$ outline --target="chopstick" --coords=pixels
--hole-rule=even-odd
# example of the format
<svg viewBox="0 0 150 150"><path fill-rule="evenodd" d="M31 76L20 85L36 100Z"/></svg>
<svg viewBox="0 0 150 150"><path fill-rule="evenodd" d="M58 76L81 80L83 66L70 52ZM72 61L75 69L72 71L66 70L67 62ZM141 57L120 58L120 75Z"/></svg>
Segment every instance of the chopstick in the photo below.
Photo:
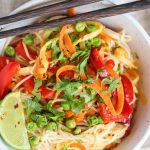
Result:
<svg viewBox="0 0 150 150"><path fill-rule="evenodd" d="M140 0L142 1L138 1L121 5L119 5L103 9L97 10L92 12L88 12L83 14L79 14L73 17L68 17L60 19L50 21L46 22L38 23L22 27L5 31L0 32L0 38L5 38L11 36L19 35L25 33L26 33L37 30L53 27L60 26L67 24L71 24L76 22L79 21L94 20L98 18L101 18L113 16L117 15L131 12L136 11L142 10L150 8L150 0Z"/></svg>
<svg viewBox="0 0 150 150"><path fill-rule="evenodd" d="M98 2L103 0L91 0L93 1L89 0L68 0L66 1L62 1L64 2L57 3L50 5L49 5L42 7L26 11L16 14L8 16L1 18L0 19L0 25L2 25L18 21L31 18L38 16L46 15L47 14L51 14L49 13L57 10L69 9L68 8L80 6L93 3Z"/></svg>

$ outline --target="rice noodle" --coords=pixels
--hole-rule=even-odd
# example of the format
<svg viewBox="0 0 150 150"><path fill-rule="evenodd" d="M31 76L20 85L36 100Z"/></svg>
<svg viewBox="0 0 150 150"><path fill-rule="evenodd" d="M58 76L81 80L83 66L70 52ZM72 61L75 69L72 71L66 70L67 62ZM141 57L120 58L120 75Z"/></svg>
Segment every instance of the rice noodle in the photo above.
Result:
<svg viewBox="0 0 150 150"><path fill-rule="evenodd" d="M27 47L24 43L25 42L22 42L26 55L27 56L29 60L33 60L33 57L32 59L30 55Z"/></svg>
<svg viewBox="0 0 150 150"><path fill-rule="evenodd" d="M46 134L40 138L40 144L35 148L32 149L35 150L57 150L57 146L60 145L59 150L63 150L64 144L69 145L69 143L73 143L74 142L79 141L85 146L87 150L102 150L108 145L115 142L122 137L123 137L128 126L122 124L116 123L111 123L103 125L104 124L102 124L92 127L89 129L83 132L79 135L75 135L65 132L61 130L58 130L58 132L48 131L46 131ZM75 150L74 148L73 150Z"/></svg>

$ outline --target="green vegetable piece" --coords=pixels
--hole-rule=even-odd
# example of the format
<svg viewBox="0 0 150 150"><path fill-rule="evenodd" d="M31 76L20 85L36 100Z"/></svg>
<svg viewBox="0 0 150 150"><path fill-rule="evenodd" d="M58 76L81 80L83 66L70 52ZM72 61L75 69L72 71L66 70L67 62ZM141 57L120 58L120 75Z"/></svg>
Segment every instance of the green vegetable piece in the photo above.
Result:
<svg viewBox="0 0 150 150"><path fill-rule="evenodd" d="M43 108L43 106L37 102L35 101L30 100L32 99L28 99L26 100L25 101L25 105L27 109L27 115L30 115L33 111L37 111L40 112Z"/></svg>
<svg viewBox="0 0 150 150"><path fill-rule="evenodd" d="M47 124L47 118L44 116L39 116L37 120L37 125L41 127L48 125Z"/></svg>
<svg viewBox="0 0 150 150"><path fill-rule="evenodd" d="M97 37L96 37L92 39L92 45L96 47L99 47L101 44L101 39Z"/></svg>
<svg viewBox="0 0 150 150"><path fill-rule="evenodd" d="M35 122L31 122L27 123L27 127L26 125L27 130L33 131L36 130L37 126Z"/></svg>
<svg viewBox="0 0 150 150"><path fill-rule="evenodd" d="M101 103L105 104L102 98L100 96L97 100Z"/></svg>
<svg viewBox="0 0 150 150"><path fill-rule="evenodd" d="M16 52L15 49L11 46L7 46L5 50L5 55L9 57L15 57L16 56Z"/></svg>
<svg viewBox="0 0 150 150"><path fill-rule="evenodd" d="M69 119L67 119L66 122L66 127L68 127L70 129L74 129L76 127L76 123L75 119L71 118Z"/></svg>
<svg viewBox="0 0 150 150"><path fill-rule="evenodd" d="M37 137L35 136L31 136L30 138L29 136L29 141L31 146L33 146L33 147L38 145L39 141Z"/></svg>
<svg viewBox="0 0 150 150"><path fill-rule="evenodd" d="M40 93L38 91L39 88L42 84L42 80L40 79L36 79L35 77L34 81L35 85L34 84L34 88L32 92L32 93L36 98L37 102L40 101L40 97L41 97Z"/></svg>
<svg viewBox="0 0 150 150"><path fill-rule="evenodd" d="M44 116L48 119L46 120L51 120L51 117L53 117L53 114L51 113L44 113L43 116Z"/></svg>
<svg viewBox="0 0 150 150"><path fill-rule="evenodd" d="M26 45L31 46L34 44L34 39L33 35L29 34L27 34L23 39L23 41Z"/></svg>
<svg viewBox="0 0 150 150"><path fill-rule="evenodd" d="M88 30L86 31L90 33L96 30L96 26L94 25L87 25L86 29Z"/></svg>
<svg viewBox="0 0 150 150"><path fill-rule="evenodd" d="M101 124L103 123L103 121L101 117L100 116L96 117L98 118L98 123Z"/></svg>
<svg viewBox="0 0 150 150"><path fill-rule="evenodd" d="M76 127L74 130L74 134L76 135L80 134L82 130L81 129L80 127Z"/></svg>
<svg viewBox="0 0 150 150"><path fill-rule="evenodd" d="M82 32L85 28L85 23L81 22L79 22L75 24L75 30L78 32Z"/></svg>
<svg viewBox="0 0 150 150"><path fill-rule="evenodd" d="M72 132L70 131L72 130L67 127L61 124L59 124L59 128L67 132Z"/></svg>
<svg viewBox="0 0 150 150"><path fill-rule="evenodd" d="M70 37L73 43L74 42L78 40L78 39L77 35L73 34L71 34Z"/></svg>
<svg viewBox="0 0 150 150"><path fill-rule="evenodd" d="M56 131L57 129L58 128L56 123L55 122L51 122L47 125L46 129L52 131Z"/></svg>
<svg viewBox="0 0 150 150"><path fill-rule="evenodd" d="M32 113L34 114L30 114L32 115L30 116L32 120L37 121L38 117L39 119L40 114L38 113Z"/></svg>
<svg viewBox="0 0 150 150"><path fill-rule="evenodd" d="M65 111L68 110L70 110L70 106L68 102L62 102L61 105Z"/></svg>
<svg viewBox="0 0 150 150"><path fill-rule="evenodd" d="M90 126L94 126L98 124L99 124L99 119L95 116L89 116L87 119L87 121Z"/></svg>

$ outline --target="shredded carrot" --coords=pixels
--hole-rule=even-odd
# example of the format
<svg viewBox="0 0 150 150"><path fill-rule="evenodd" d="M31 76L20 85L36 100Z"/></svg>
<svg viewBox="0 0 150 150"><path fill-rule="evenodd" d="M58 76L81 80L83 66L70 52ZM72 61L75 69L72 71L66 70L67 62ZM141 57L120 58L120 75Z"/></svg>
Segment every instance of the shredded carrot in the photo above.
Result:
<svg viewBox="0 0 150 150"><path fill-rule="evenodd" d="M75 46L73 44L68 34L64 34L64 40L65 46L70 53L72 54L76 52Z"/></svg>
<svg viewBox="0 0 150 150"><path fill-rule="evenodd" d="M65 112L65 116L66 118L70 118L74 116L75 115L73 111L71 110L69 110Z"/></svg>
<svg viewBox="0 0 150 150"><path fill-rule="evenodd" d="M115 72L113 69L106 65L106 67L105 67L107 71L110 75L116 79L120 76L116 73L118 72Z"/></svg>
<svg viewBox="0 0 150 150"><path fill-rule="evenodd" d="M89 108L86 113L87 116L91 116L95 114L96 113L95 110L94 110L90 108Z"/></svg>
<svg viewBox="0 0 150 150"><path fill-rule="evenodd" d="M119 114L122 112L124 104L124 89L121 81L120 80L120 84L117 89L117 94L118 98L117 103L118 101L116 108L116 112Z"/></svg>
<svg viewBox="0 0 150 150"><path fill-rule="evenodd" d="M46 56L48 60L51 60L52 56L52 51L51 50L47 50L46 52Z"/></svg>
<svg viewBox="0 0 150 150"><path fill-rule="evenodd" d="M124 92L123 94L121 90L121 93L119 95L118 101L121 101L119 102L118 103L117 109L116 111L111 101L110 94L111 93L103 93L102 91L106 89L103 88L99 86L101 85L97 83L100 81L96 81L95 83L89 84L84 84L81 86L93 89L95 92L99 94L104 101L104 102L107 106L110 111L113 115L117 115L121 113L123 108L124 100ZM122 88L121 86L120 88ZM119 108L120 107L122 108Z"/></svg>
<svg viewBox="0 0 150 150"><path fill-rule="evenodd" d="M73 65L66 65L64 66L63 66L57 70L56 75L56 81L59 82L61 81L59 77L59 75L63 72L67 70L74 70L75 71L77 67Z"/></svg>
<svg viewBox="0 0 150 150"><path fill-rule="evenodd" d="M74 148L78 148L80 150L86 150L85 146L83 144L79 143L74 143L70 144L70 147Z"/></svg>
<svg viewBox="0 0 150 150"><path fill-rule="evenodd" d="M69 8L67 14L69 15L67 16L72 16L76 15L76 10L73 6L72 8Z"/></svg>
<svg viewBox="0 0 150 150"><path fill-rule="evenodd" d="M43 67L41 63L39 56L36 60L34 69L33 70L33 75L37 78L41 78L39 79L43 78L43 74L40 73L40 69L44 68Z"/></svg>
<svg viewBox="0 0 150 150"><path fill-rule="evenodd" d="M74 118L75 118L76 122L80 122L83 121L85 116L83 112L82 113L82 109Z"/></svg>
<svg viewBox="0 0 150 150"><path fill-rule="evenodd" d="M66 25L64 26L63 26L60 32L59 39L59 46L61 51L64 52L64 53L69 59L71 56L71 55L67 50L67 49L64 44L64 39L65 31L72 25Z"/></svg>
<svg viewBox="0 0 150 150"><path fill-rule="evenodd" d="M117 41L117 40L103 32L100 33L100 38L104 39L103 40L107 42L108 41L112 40Z"/></svg>

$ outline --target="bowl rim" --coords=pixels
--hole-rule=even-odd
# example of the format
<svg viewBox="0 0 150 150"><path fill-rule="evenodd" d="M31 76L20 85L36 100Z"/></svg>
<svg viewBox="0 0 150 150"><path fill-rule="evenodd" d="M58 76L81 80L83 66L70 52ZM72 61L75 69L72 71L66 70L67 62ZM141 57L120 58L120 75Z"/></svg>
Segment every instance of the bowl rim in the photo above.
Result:
<svg viewBox="0 0 150 150"><path fill-rule="evenodd" d="M17 8L10 12L9 15L13 15L14 14L22 11L26 9L30 9L29 8L37 6L41 4L45 4L44 3L52 1L53 0L31 0L21 5ZM150 48L150 36L148 34L139 22L133 17L129 14L123 14L123 16L124 16L132 22L134 26L138 29L143 36L145 40L146 40ZM136 146L132 149L135 150L139 150L142 146L144 143L148 138L150 134L150 123L149 126L146 130L143 136L137 145L134 145ZM6 37L6 39L2 39L3 40L7 41L6 40L8 39ZM5 26L2 27L5 28ZM109 0L111 1L113 0ZM0 38L0 42L1 40ZM146 148L145 146L144 148Z"/></svg>

